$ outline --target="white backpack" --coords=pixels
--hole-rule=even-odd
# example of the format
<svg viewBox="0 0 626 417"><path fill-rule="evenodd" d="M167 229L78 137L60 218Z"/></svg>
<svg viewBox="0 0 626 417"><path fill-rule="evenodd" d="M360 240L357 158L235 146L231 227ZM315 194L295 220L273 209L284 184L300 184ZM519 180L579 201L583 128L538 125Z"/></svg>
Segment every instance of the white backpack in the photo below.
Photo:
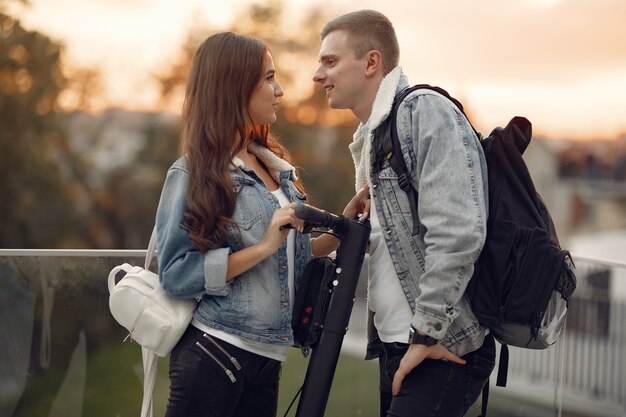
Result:
<svg viewBox="0 0 626 417"><path fill-rule="evenodd" d="M129 331L128 336L142 347L142 352L144 376L144 393L141 413L141 417L153 417L153 392L158 365L158 358L167 356L182 336L189 324L197 304L196 300L173 298L167 295L160 285L158 275L150 271L149 267L156 249L156 228L152 233L146 255L144 267L133 266L127 263L119 265L112 269L108 276L109 300L110 311L117 322Z"/></svg>

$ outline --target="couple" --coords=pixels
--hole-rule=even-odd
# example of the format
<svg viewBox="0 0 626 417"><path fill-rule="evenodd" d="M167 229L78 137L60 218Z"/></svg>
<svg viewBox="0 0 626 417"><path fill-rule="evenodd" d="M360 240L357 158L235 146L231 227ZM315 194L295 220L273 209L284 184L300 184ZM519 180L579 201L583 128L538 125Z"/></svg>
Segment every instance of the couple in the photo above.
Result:
<svg viewBox="0 0 626 417"><path fill-rule="evenodd" d="M290 321L294 289L309 258L328 254L338 246L338 240L326 234L312 240L300 232L304 223L293 213L296 204L307 200L287 152L269 132L282 92L268 47L256 39L227 32L211 36L196 50L187 84L183 112L183 155L168 171L157 212L159 274L164 288L171 296L200 299L191 324L170 356L170 395L166 416L276 416L280 368L292 340ZM397 127L403 153L419 195L419 233L413 235L410 205L386 161L372 188L372 131L387 118L395 95L409 85L398 64L400 50L392 24L379 12L364 10L343 15L327 23L321 33L320 64L312 79L324 87L331 108L350 109L361 122L350 146L356 169L356 194L343 210L345 216L369 215L372 227L370 253L368 358L380 358L380 416L462 416L478 396L494 366L495 350L493 338L479 325L463 295L486 235L486 169L481 147L468 122L450 102L432 91L418 90L408 95L398 110ZM287 223L294 229L280 229Z"/></svg>

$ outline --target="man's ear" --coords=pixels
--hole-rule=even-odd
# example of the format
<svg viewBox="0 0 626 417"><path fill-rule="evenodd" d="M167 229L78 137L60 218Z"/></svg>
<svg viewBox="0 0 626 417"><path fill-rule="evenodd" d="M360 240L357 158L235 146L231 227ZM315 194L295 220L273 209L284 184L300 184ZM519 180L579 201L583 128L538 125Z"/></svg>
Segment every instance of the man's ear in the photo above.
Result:
<svg viewBox="0 0 626 417"><path fill-rule="evenodd" d="M366 53L366 65L365 74L369 77L374 75L378 72L383 70L383 66L381 53L377 50L372 50Z"/></svg>

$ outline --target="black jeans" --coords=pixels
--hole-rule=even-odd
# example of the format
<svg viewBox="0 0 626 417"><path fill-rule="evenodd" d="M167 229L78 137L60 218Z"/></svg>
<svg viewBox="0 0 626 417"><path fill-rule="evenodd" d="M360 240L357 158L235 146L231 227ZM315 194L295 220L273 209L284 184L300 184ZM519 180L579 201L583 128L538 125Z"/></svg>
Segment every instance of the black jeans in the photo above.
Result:
<svg viewBox="0 0 626 417"><path fill-rule="evenodd" d="M462 356L467 362L464 366L447 361L426 359L404 378L399 395L392 397L391 388L394 375L399 366L400 361L408 348L408 344L388 343L383 344L384 351L379 359L380 375L380 417L462 417L473 403L477 400L483 387L488 380L495 363L495 342L492 336L488 335L480 349Z"/></svg>
<svg viewBox="0 0 626 417"><path fill-rule="evenodd" d="M281 369L281 362L249 352L218 339L204 336L204 332L190 325L186 332L171 353L169 370L170 382L170 395L165 417L275 417L277 412L278 388ZM229 356L235 357L240 369L232 362ZM221 349L214 344L218 343Z"/></svg>

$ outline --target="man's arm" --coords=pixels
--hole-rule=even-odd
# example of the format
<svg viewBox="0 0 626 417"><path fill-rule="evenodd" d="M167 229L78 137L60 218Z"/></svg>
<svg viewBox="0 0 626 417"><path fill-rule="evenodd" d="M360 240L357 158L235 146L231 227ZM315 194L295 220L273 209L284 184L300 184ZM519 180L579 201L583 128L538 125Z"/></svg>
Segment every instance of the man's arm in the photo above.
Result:
<svg viewBox="0 0 626 417"><path fill-rule="evenodd" d="M416 300L416 313L411 323L417 330L439 340L443 339L449 325L459 315L455 307L460 300L473 273L474 264L482 249L486 235L486 216L481 167L482 148L468 122L447 99L436 94L421 94L408 96L398 113L410 111L410 129L416 156L416 164L410 176L418 191L418 218L424 229L425 257L425 271L420 280L421 293Z"/></svg>

